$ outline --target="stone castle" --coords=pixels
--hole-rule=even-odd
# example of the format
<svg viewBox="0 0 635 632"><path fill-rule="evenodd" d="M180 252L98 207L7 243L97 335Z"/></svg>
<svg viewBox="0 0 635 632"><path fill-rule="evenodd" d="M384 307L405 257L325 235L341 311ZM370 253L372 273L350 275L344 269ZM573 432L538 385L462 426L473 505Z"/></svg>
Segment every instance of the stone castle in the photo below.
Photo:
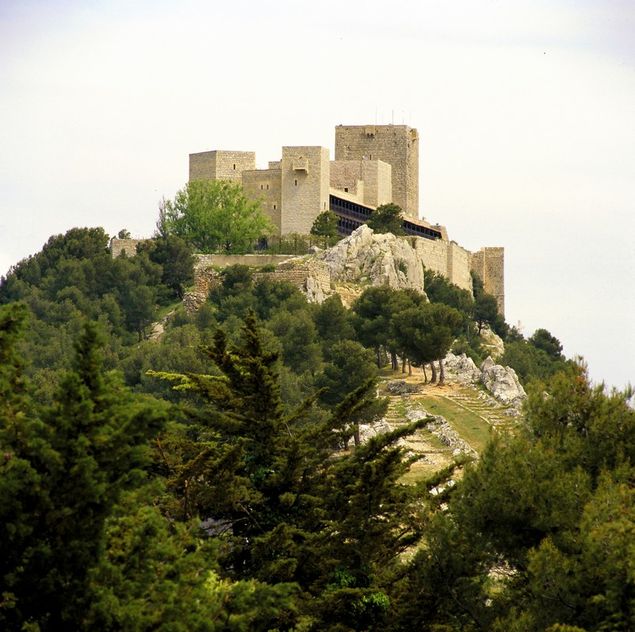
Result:
<svg viewBox="0 0 635 632"><path fill-rule="evenodd" d="M405 125L340 125L335 128L335 160L330 160L328 148L319 146L283 146L280 160L269 162L267 169L256 169L256 152L217 150L189 154L189 180L226 180L241 184L247 196L261 202L262 208L276 227L278 235L308 234L317 216L329 208L337 215L339 232L345 237L363 225L375 209L382 204L393 202L404 210L403 228L419 264L441 274L460 287L472 291L472 271L480 277L486 291L496 297L500 313L504 316L504 249L500 247L485 247L474 253L449 240L445 227L419 219L419 136L417 130ZM229 260L257 265L259 260L270 262L266 255L239 257L211 255L202 259L209 265L227 265ZM139 240L112 239L111 252L115 257L122 252L133 255Z"/></svg>
<svg viewBox="0 0 635 632"><path fill-rule="evenodd" d="M256 152L217 150L189 154L189 179L227 180L241 184L248 196L261 202L262 208L274 224L279 235L308 234L318 214L330 209L337 215L339 232L346 236L363 224L378 206L392 201L404 210L404 230L425 266L443 275L458 286L471 291L471 271L482 279L486 291L497 298L500 312L504 315L504 248L486 247L473 254L449 239L446 229L438 224L433 225L419 218L419 136L417 130L405 125L340 125L335 128L335 160L329 160L329 148L317 146L282 146L281 160L269 162L267 169L256 169Z"/></svg>

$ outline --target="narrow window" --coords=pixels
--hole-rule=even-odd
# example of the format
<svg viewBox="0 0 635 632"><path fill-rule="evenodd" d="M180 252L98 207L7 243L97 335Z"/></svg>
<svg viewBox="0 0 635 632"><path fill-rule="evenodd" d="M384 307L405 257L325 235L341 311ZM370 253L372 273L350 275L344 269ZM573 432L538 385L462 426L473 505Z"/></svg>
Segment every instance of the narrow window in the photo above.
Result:
<svg viewBox="0 0 635 632"><path fill-rule="evenodd" d="M267 184L266 187L267 190L269 190L269 184Z"/></svg>
<svg viewBox="0 0 635 632"><path fill-rule="evenodd" d="M277 210L277 206L275 203L273 206L273 210Z"/></svg>
<svg viewBox="0 0 635 632"><path fill-rule="evenodd" d="M346 192L348 192L348 187L345 187L344 190Z"/></svg>
<svg viewBox="0 0 635 632"><path fill-rule="evenodd" d="M261 183L260 187L262 191L263 189L263 185Z"/></svg>
<svg viewBox="0 0 635 632"><path fill-rule="evenodd" d="M296 178L294 181L294 185L297 186L298 182L298 181Z"/></svg>
<svg viewBox="0 0 635 632"><path fill-rule="evenodd" d="M233 166L233 170L236 170L236 165L234 162Z"/></svg>

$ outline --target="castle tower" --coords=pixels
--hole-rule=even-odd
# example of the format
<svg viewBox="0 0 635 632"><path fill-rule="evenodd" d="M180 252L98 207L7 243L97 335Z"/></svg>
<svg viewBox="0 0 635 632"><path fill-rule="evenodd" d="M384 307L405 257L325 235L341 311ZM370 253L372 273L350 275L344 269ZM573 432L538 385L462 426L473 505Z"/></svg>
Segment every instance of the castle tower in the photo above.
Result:
<svg viewBox="0 0 635 632"><path fill-rule="evenodd" d="M504 248L500 247L484 247L471 255L471 270L481 278L485 292L492 295L497 299L498 309L499 313L504 317L505 313L504 288Z"/></svg>
<svg viewBox="0 0 635 632"><path fill-rule="evenodd" d="M308 234L318 214L329 209L329 153L327 148L316 146L284 146L282 150L282 158L280 162L281 178L281 201L282 207L280 231L282 235L291 233Z"/></svg>
<svg viewBox="0 0 635 632"><path fill-rule="evenodd" d="M242 172L246 170L254 170L256 166L256 157L254 152L216 150L204 152L189 154L189 180L226 180L241 184L242 178Z"/></svg>
<svg viewBox="0 0 635 632"><path fill-rule="evenodd" d="M418 218L419 139L417 130L405 125L382 125L348 126L338 125L335 130L335 161L358 160L380 160L392 165L392 201L400 206L407 216Z"/></svg>

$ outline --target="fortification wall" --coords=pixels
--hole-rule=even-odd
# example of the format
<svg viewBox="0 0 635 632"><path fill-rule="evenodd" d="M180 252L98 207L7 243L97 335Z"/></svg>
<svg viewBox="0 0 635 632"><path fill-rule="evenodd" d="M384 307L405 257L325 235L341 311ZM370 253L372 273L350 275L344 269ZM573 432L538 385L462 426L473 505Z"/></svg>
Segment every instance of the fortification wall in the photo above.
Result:
<svg viewBox="0 0 635 632"><path fill-rule="evenodd" d="M453 283L462 288L472 292L471 263L470 265L471 253L459 245L455 242L444 242L448 244L448 267L447 278Z"/></svg>
<svg viewBox="0 0 635 632"><path fill-rule="evenodd" d="M492 294L497 300L499 312L503 317L505 313L504 286L504 248L500 247L484 247L471 255L471 270L480 277L483 283L484 289L487 293Z"/></svg>
<svg viewBox="0 0 635 632"><path fill-rule="evenodd" d="M264 213L269 217L276 227L279 235L282 221L281 216L282 203L281 190L281 169L268 169L266 170L247 170L242 173L242 186L247 197L261 202L261 207Z"/></svg>
<svg viewBox="0 0 635 632"><path fill-rule="evenodd" d="M112 238L110 242L110 251L113 258L117 257L123 253L125 253L127 257L132 257L136 255L137 245L150 240L146 239L126 239Z"/></svg>
<svg viewBox="0 0 635 632"><path fill-rule="evenodd" d="M426 268L443 275L451 282L462 288L472 292L472 284L470 272L470 253L456 243L442 240L432 240L416 237L411 238L411 244L416 251Z"/></svg>
<svg viewBox="0 0 635 632"><path fill-rule="evenodd" d="M400 206L408 216L418 218L419 140L417 130L404 125L360 126L341 126L336 126L335 147L335 160L381 160L391 165L392 201Z"/></svg>
<svg viewBox="0 0 635 632"><path fill-rule="evenodd" d="M321 147L299 146L297 147L283 147L281 165L281 195L282 199L281 230L282 235L292 233L309 234L314 221L318 214L329 209L329 160L328 149Z"/></svg>

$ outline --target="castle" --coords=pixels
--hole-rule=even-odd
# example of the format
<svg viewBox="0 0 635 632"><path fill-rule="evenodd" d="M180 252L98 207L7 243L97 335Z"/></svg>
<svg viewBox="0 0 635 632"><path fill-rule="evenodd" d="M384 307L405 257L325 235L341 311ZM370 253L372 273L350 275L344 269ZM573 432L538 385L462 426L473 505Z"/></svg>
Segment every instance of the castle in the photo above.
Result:
<svg viewBox="0 0 635 632"><path fill-rule="evenodd" d="M367 221L371 213L380 205L393 202L403 208L403 227L410 244L425 267L442 275L461 288L472 291L472 272L481 279L485 290L497 299L499 312L504 316L504 249L500 247L485 247L474 253L449 240L445 227L422 220L418 217L419 139L417 130L404 125L380 125L348 126L340 125L335 128L335 160L330 161L328 148L317 146L283 146L281 160L269 162L267 169L256 169L256 152L217 150L189 154L189 180L226 180L241 184L247 196L260 201L263 210L273 222L279 235L308 234L317 216L322 212L330 209L337 215L339 233L348 235ZM233 263L252 265L271 263L269 255L206 255L203 260L209 265L229 265ZM135 254L137 244L143 240L113 239L110 244L113 258L124 252L130 256Z"/></svg>
<svg viewBox="0 0 635 632"><path fill-rule="evenodd" d="M228 180L242 185L247 196L260 201L263 209L275 226L279 235L294 233L308 234L317 216L330 208L337 216L340 234L347 235L364 223L378 206L392 201L404 210L404 229L427 267L443 275L458 286L471 291L471 271L482 279L485 290L497 298L499 310L504 315L504 249L488 247L473 254L449 239L445 228L437 224L433 225L419 218L419 136L417 130L405 125L340 125L335 128L335 160L329 160L329 148L318 146L282 146L281 160L269 162L267 169L256 169L256 152L217 150L189 154L189 180Z"/></svg>

